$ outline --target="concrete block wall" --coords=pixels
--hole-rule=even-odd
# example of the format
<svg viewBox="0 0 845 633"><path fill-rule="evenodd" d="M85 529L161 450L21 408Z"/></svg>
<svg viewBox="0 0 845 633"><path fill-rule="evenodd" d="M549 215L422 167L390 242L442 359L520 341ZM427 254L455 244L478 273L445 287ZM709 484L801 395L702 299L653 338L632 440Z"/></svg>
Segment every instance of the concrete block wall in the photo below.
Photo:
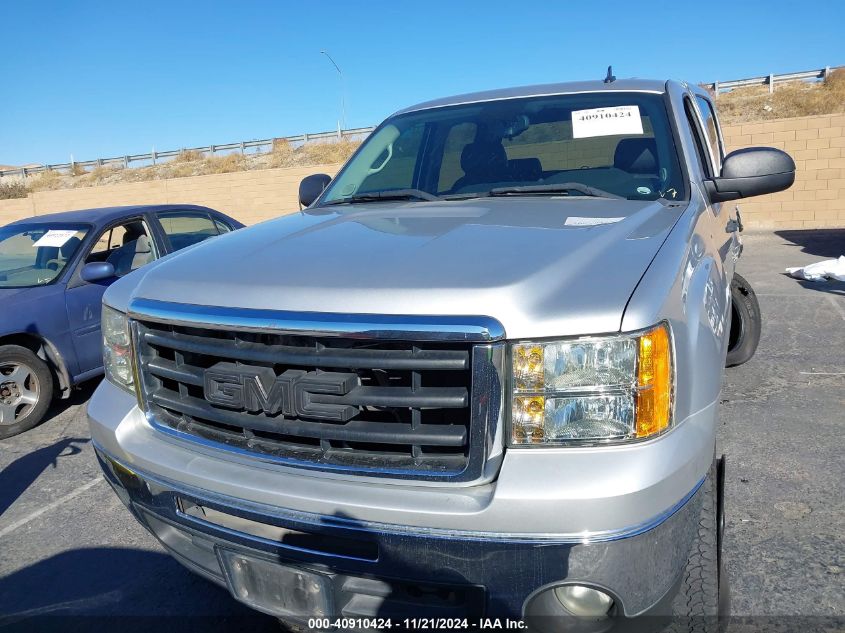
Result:
<svg viewBox="0 0 845 633"><path fill-rule="evenodd" d="M816 116L748 123L723 127L723 135L728 151L751 146L772 146L788 152L796 162L796 182L789 190L739 202L744 223L750 228L781 229L804 229L845 227L845 114Z"/></svg>
<svg viewBox="0 0 845 633"><path fill-rule="evenodd" d="M298 186L302 178L310 174L324 172L333 176L341 166L336 164L311 167L270 169L101 186L38 192L31 194L25 199L0 200L0 225L25 217L69 210L137 204L168 204L183 203L205 205L221 211L247 224L252 224L297 211Z"/></svg>

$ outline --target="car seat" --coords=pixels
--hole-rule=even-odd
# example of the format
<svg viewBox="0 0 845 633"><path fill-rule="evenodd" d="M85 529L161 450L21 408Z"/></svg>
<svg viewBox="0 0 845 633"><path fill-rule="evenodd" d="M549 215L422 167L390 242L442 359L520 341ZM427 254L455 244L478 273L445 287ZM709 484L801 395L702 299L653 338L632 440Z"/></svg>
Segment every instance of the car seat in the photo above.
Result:
<svg viewBox="0 0 845 633"><path fill-rule="evenodd" d="M658 168L656 142L654 138L627 138L621 140L617 145L614 155L614 167L631 174L657 177Z"/></svg>
<svg viewBox="0 0 845 633"><path fill-rule="evenodd" d="M509 159L507 163L510 174L510 178L515 181L524 182L538 182L542 179L543 175L542 165L540 159L536 158Z"/></svg>
<svg viewBox="0 0 845 633"><path fill-rule="evenodd" d="M501 141L481 141L477 140L472 143L466 145L461 154L460 164L464 174L453 184L452 191L458 191L467 186L482 183L493 183L504 180L508 180L508 164L507 155Z"/></svg>
<svg viewBox="0 0 845 633"><path fill-rule="evenodd" d="M130 235L128 232L124 239L124 245L117 249L109 255L106 261L114 266L116 276L122 276L152 261L152 249L149 237L143 234L134 239L125 239Z"/></svg>

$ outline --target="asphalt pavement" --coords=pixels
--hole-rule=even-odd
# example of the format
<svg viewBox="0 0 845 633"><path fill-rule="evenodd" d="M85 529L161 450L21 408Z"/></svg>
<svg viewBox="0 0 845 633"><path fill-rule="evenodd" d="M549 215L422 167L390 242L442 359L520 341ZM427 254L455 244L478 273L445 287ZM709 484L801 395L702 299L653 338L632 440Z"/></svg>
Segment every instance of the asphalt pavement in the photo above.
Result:
<svg viewBox="0 0 845 633"><path fill-rule="evenodd" d="M789 231L744 236L745 251L738 270L754 285L760 302L764 326L758 354L746 365L726 371L720 412L719 451L727 455L727 527L725 551L732 592L733 613L744 616L818 616L842 618L845 610L845 396L845 282L808 283L785 277L783 269L845 254L845 229L828 231ZM221 589L191 574L166 554L154 538L137 524L101 477L90 442L84 408L95 386L91 384L53 407L44 423L27 433L0 442L0 625L36 625L46 619L33 616L191 616L207 630L241 630L248 616L249 631L280 630L273 619L253 614ZM166 628L156 619L153 631Z"/></svg>

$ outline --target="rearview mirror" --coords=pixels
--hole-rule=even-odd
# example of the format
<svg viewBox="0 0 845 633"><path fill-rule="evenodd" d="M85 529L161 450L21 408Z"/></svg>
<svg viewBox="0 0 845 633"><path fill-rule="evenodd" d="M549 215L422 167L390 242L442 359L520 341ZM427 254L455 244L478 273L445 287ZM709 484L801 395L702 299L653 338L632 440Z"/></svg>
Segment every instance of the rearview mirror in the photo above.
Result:
<svg viewBox="0 0 845 633"><path fill-rule="evenodd" d="M80 276L83 281L90 283L112 278L116 276L113 264L106 262L92 262L83 266L80 272Z"/></svg>
<svg viewBox="0 0 845 633"><path fill-rule="evenodd" d="M788 154L778 149L765 147L753 147L734 151L726 156L723 163L720 177L705 181L705 187L712 202L722 202L786 190L793 184L795 177L795 163Z"/></svg>
<svg viewBox="0 0 845 633"><path fill-rule="evenodd" d="M331 181L331 177L326 174L315 174L305 177L301 182L299 188L299 203L304 207L310 206L322 193Z"/></svg>

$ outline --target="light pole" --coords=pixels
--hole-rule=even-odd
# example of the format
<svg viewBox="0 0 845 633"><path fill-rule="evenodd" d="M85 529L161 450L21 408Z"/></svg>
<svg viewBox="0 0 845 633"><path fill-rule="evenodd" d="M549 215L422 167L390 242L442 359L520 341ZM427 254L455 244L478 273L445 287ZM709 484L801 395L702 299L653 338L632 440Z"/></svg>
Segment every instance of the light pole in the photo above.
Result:
<svg viewBox="0 0 845 633"><path fill-rule="evenodd" d="M345 94L345 83L343 73L335 61L326 50L320 50L321 54L325 55L337 71L340 78L340 87L341 119L338 123L338 129L345 129L346 125Z"/></svg>

